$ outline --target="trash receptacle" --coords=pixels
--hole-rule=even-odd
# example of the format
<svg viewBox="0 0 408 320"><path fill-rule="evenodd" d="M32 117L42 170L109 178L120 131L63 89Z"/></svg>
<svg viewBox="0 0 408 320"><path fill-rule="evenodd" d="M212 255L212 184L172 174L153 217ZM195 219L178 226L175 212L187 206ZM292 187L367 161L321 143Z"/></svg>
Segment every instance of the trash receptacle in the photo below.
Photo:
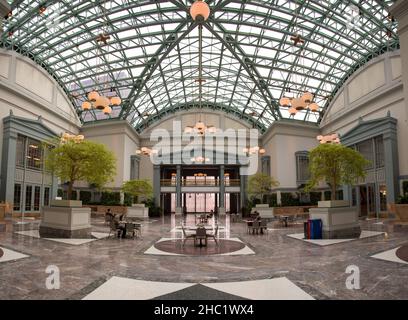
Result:
<svg viewBox="0 0 408 320"><path fill-rule="evenodd" d="M321 219L316 219L312 220L309 220L310 226L310 239L318 240L323 238L322 235L322 231L323 223Z"/></svg>

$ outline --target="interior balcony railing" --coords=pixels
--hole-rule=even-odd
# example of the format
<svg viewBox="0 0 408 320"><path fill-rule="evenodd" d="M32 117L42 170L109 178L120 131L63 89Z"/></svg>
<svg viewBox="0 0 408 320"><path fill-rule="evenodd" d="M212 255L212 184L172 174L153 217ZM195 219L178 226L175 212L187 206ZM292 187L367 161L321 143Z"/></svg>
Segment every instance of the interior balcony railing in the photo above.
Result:
<svg viewBox="0 0 408 320"><path fill-rule="evenodd" d="M183 179L182 182L182 186L191 187L191 186L204 187L214 187L220 186L220 180L218 179L204 180L195 180ZM173 179L162 179L161 182L161 186L164 187L176 187L176 181ZM225 180L225 186L228 187L230 186L235 187L240 186L240 179L227 179L229 180Z"/></svg>

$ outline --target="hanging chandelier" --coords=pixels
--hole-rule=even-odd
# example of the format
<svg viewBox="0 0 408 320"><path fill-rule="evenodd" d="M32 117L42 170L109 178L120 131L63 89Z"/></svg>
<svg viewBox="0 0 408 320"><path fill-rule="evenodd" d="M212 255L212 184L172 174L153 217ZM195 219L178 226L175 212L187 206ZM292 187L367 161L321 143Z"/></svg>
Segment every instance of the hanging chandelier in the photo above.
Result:
<svg viewBox="0 0 408 320"><path fill-rule="evenodd" d="M185 133L195 133L199 135L199 136L203 136L207 133L216 133L217 129L213 126L206 126L205 123L200 120L193 126L187 126L185 129Z"/></svg>
<svg viewBox="0 0 408 320"><path fill-rule="evenodd" d="M74 143L78 144L84 141L85 137L82 135L72 135L68 133L63 133L65 134L62 134L60 141L61 144L65 144L69 142L70 141L74 142Z"/></svg>
<svg viewBox="0 0 408 320"><path fill-rule="evenodd" d="M325 136L319 135L317 138L317 139L320 143L321 144L339 144L341 143L339 135L336 133L334 134Z"/></svg>
<svg viewBox="0 0 408 320"><path fill-rule="evenodd" d="M142 147L141 149L136 150L136 154L138 155L151 156L153 154L158 154L158 151L156 150L151 149L146 147Z"/></svg>
<svg viewBox="0 0 408 320"><path fill-rule="evenodd" d="M203 33L202 29L203 29L202 23L206 21L209 17L211 12L209 7L207 3L201 0L196 0L192 5L190 9L190 13L194 21L197 21L199 24L198 29L199 27L199 76L196 81L199 85L199 104L200 110L202 107L202 97L203 93L202 86L205 81L203 78L203 65L202 61L203 59L202 54L203 50ZM217 128L213 126L209 126L204 123L201 119L201 112L200 114L200 118L198 122L193 126L187 126L184 132L188 134L194 133L200 136L204 136L206 134L213 134L217 132Z"/></svg>
<svg viewBox="0 0 408 320"><path fill-rule="evenodd" d="M248 147L243 149L243 153L247 155L252 155L257 154L264 155L266 152L267 151L263 148L261 148L258 146L254 147Z"/></svg>
<svg viewBox="0 0 408 320"><path fill-rule="evenodd" d="M283 107L289 108L289 111L290 115L294 116L295 115L299 112L305 110L309 110L312 112L317 112L319 111L319 107L316 102L313 101L314 97L314 95L313 94L309 92L305 92L300 98L294 98L284 97L280 99L280 105Z"/></svg>
<svg viewBox="0 0 408 320"><path fill-rule="evenodd" d="M106 96L100 93L95 89L87 94L87 100L82 103L82 110L85 111L96 110L100 110L106 115L110 115L112 112L112 107L120 106L122 102L120 97L115 94L111 96ZM110 37L107 31L108 25L107 14L107 10L103 5L103 15L105 20L105 24L106 32L104 29L95 39L97 46L97 50L98 52L97 59L99 56L101 65L103 65L103 61L102 56L103 56L102 47L102 43L106 45ZM96 78L95 87L99 87L97 75ZM111 92L114 93L115 89L111 88ZM104 72L103 68L101 71Z"/></svg>
<svg viewBox="0 0 408 320"><path fill-rule="evenodd" d="M197 157L191 158L191 162L194 163L205 163L210 162L210 158L205 158L201 156L199 156Z"/></svg>
<svg viewBox="0 0 408 320"><path fill-rule="evenodd" d="M290 116L295 116L299 112L306 110L308 110L311 112L319 112L319 107L314 100L315 96L307 90L305 84L304 91L300 87L299 91L303 92L300 96L292 98L285 96L280 99L280 106L288 108ZM292 53L295 54L295 48L300 43L301 47L298 52L298 67L305 65L305 60L303 47L305 42L301 34L301 30L298 28L298 24L300 7L298 5L295 10L294 35L290 38L293 42ZM298 82L296 71L294 74L295 79L294 83L306 83L305 79L301 78ZM300 74L304 73L305 75L306 71L304 69ZM292 91L288 87L287 91ZM295 58L293 61L295 62Z"/></svg>

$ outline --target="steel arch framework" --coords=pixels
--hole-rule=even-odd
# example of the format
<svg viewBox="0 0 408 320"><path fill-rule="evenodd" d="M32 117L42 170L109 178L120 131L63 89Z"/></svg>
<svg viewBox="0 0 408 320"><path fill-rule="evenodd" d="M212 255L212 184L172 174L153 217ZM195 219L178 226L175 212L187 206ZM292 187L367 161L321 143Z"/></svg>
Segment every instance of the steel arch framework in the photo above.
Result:
<svg viewBox="0 0 408 320"><path fill-rule="evenodd" d="M396 1L354 0L343 1L335 0L275 0L271 1L255 0L206 0L211 8L211 16L204 25L203 50L203 106L219 109L239 116L264 131L276 120L287 118L318 123L335 93L353 72L372 58L388 50L396 50L399 46L396 23L386 9ZM66 91L83 122L120 118L126 119L140 131L166 114L199 105L199 93L197 81L199 52L197 24L190 18L189 11L192 0L151 0L35 1L19 0L12 3L13 15L5 22L3 31L0 35L0 46L16 50L28 56L46 69ZM80 106L92 89L108 94L114 90L124 102L109 116L95 110L83 112ZM313 92L321 109L319 113L302 112L290 117L288 110L279 106L279 99L285 95L298 95L305 91ZM103 31L112 36L107 45L99 45L95 39ZM295 46L290 37L298 33L305 42ZM39 13L40 6L47 7L43 15Z"/></svg>

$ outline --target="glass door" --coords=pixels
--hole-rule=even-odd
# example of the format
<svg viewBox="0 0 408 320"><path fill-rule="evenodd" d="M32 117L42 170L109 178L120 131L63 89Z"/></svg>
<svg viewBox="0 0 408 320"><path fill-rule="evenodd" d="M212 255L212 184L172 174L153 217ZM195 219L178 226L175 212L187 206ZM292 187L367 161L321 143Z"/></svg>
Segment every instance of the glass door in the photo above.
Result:
<svg viewBox="0 0 408 320"><path fill-rule="evenodd" d="M360 204L360 217L366 217L368 213L368 201L367 190L367 186L363 185L364 186L359 186Z"/></svg>
<svg viewBox="0 0 408 320"><path fill-rule="evenodd" d="M368 216L371 217L375 217L377 216L377 212L376 207L377 207L376 202L376 188L375 184L368 184L367 187L368 206Z"/></svg>

